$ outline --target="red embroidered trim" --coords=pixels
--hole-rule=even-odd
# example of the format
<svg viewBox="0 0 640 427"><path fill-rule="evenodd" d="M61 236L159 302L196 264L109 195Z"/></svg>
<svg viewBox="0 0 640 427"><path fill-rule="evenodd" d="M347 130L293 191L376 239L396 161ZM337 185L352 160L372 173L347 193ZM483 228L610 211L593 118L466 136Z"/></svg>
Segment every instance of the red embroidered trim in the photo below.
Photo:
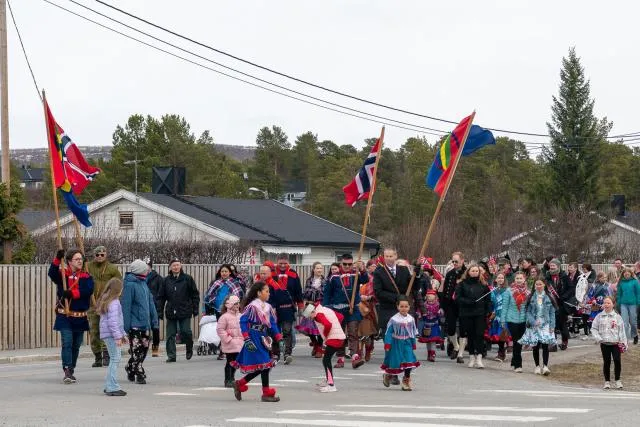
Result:
<svg viewBox="0 0 640 427"><path fill-rule="evenodd" d="M421 362L417 361L416 362L408 363L401 363L400 368L390 368L383 364L379 368L389 374L395 375L403 373L405 369L414 369L422 365L419 363Z"/></svg>

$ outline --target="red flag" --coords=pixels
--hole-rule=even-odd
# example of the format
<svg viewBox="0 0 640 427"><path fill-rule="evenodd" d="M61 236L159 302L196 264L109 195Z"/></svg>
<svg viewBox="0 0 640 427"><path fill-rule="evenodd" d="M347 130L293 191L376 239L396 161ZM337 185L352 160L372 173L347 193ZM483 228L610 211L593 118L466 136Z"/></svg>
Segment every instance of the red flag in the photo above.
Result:
<svg viewBox="0 0 640 427"><path fill-rule="evenodd" d="M81 194L84 189L88 184L101 170L88 164L76 145L65 133L55 120L46 101L45 105L49 145L53 172L52 181L55 187L67 192L72 191L76 194Z"/></svg>
<svg viewBox="0 0 640 427"><path fill-rule="evenodd" d="M379 138L377 139L362 167L352 181L343 187L343 191L345 195L345 203L353 207L358 201L368 199L371 189L375 190L375 183L374 181L376 161L378 157L380 148L384 137L384 127Z"/></svg>

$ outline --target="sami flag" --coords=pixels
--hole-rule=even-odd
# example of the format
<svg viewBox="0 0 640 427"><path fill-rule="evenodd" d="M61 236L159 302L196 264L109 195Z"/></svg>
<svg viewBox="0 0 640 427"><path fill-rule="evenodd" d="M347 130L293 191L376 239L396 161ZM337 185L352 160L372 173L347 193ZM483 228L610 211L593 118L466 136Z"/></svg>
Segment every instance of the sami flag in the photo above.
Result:
<svg viewBox="0 0 640 427"><path fill-rule="evenodd" d="M441 197L449 177L451 168L463 142L464 136L471 123L471 116L468 116L459 123L452 133L448 135L444 142L442 143L428 172L426 179L426 185ZM495 144L495 138L491 132L476 125L472 125L469 130L466 142L461 156L466 156L470 155L479 149L486 145Z"/></svg>
<svg viewBox="0 0 640 427"><path fill-rule="evenodd" d="M82 204L77 200L72 192L68 192L60 189L61 192L69 210L77 218L80 223L86 227L91 227L92 224L89 218L89 214L88 209L86 204Z"/></svg>
<svg viewBox="0 0 640 427"><path fill-rule="evenodd" d="M45 105L49 145L53 172L52 181L55 187L67 192L71 191L77 195L81 194L84 189L95 177L100 171L100 169L89 165L80 151L73 141L67 136L61 126L57 124L45 99Z"/></svg>
<svg viewBox="0 0 640 427"><path fill-rule="evenodd" d="M375 181L374 183L375 167L376 161L379 155L380 149L384 136L384 127L383 127L380 138L377 139L362 167L352 181L343 187L343 191L345 195L345 203L353 207L358 201L368 199L372 186L375 191Z"/></svg>

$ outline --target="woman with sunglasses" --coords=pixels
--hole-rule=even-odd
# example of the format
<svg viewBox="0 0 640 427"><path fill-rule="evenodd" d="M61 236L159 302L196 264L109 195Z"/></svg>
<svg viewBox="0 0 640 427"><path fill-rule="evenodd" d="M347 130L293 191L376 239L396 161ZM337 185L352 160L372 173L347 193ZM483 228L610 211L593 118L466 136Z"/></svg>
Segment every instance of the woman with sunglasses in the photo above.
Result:
<svg viewBox="0 0 640 427"><path fill-rule="evenodd" d="M62 366L64 373L63 383L70 384L77 382L74 373L84 333L90 329L87 316L94 287L94 282L90 274L82 270L84 259L82 252L76 249L72 249L66 252L61 248L57 253L48 271L48 275L56 286L56 298L54 330L59 331L62 344L61 352ZM61 268L63 257L65 261L64 269Z"/></svg>

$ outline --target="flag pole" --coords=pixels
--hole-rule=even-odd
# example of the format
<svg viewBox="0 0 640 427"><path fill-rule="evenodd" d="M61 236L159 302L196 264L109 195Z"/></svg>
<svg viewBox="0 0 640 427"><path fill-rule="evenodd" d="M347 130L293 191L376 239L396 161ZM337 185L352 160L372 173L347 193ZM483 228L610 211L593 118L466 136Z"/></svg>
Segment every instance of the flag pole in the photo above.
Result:
<svg viewBox="0 0 640 427"><path fill-rule="evenodd" d="M424 257L428 247L429 242L437 220L439 216L445 199L456 171L459 161L461 157L476 113L475 111L471 114L469 123L465 131L462 142L457 155L452 166L451 172L448 178L433 215L419 254L418 259ZM415 269L412 273L411 279L406 293L407 297L410 293L416 276Z"/></svg>
<svg viewBox="0 0 640 427"><path fill-rule="evenodd" d="M383 125L379 139L380 143L374 166L372 181L363 222L363 226L359 248L357 259L357 263L361 261L363 251L366 238L366 233L369 221L371 206L372 208L372 200L375 192L375 188L379 162L382 154L383 143L385 128ZM353 314L355 298L356 284L354 281L350 303L350 314Z"/></svg>
<svg viewBox="0 0 640 427"><path fill-rule="evenodd" d="M47 141L47 145L49 145L50 169L51 186L54 206L57 234L57 250L63 249L61 228L60 221L57 194L55 183L53 164L53 154L50 145L49 136L50 138L50 124L48 119L47 110L46 94L44 90L42 90L42 97L45 120ZM64 256L61 261L60 268L63 284L63 289L67 290L66 276L64 274L66 267ZM65 297L65 312L69 313L69 302Z"/></svg>

